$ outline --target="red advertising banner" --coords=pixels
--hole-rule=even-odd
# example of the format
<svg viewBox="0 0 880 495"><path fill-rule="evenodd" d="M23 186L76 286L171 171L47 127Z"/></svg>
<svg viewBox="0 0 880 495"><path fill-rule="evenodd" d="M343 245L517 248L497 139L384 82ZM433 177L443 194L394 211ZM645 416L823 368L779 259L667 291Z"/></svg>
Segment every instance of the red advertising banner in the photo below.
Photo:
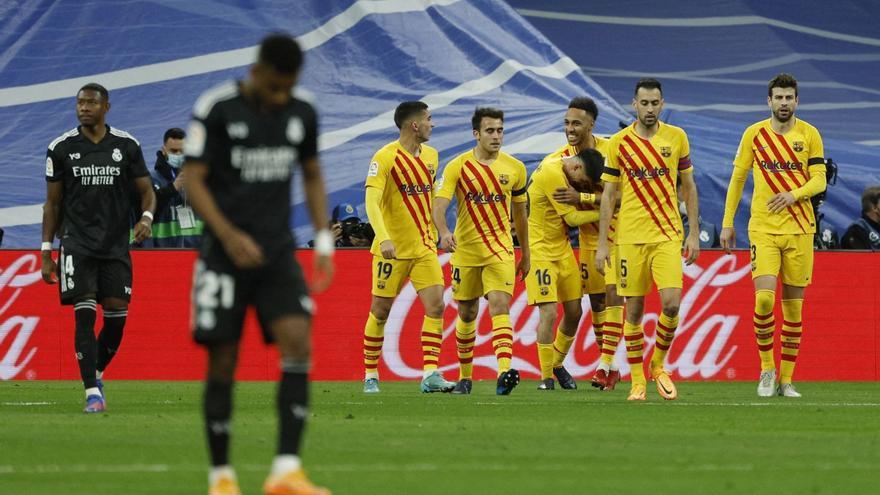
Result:
<svg viewBox="0 0 880 495"><path fill-rule="evenodd" d="M807 291L804 315L804 333L796 374L796 380L879 380L880 372L880 256L868 253L820 252L816 254L814 282ZM687 380L757 380L759 365L752 329L753 291L746 251L727 256L716 251L702 253L696 264L685 269L685 284L680 311L681 323L667 361L674 378ZM205 368L205 353L191 341L189 330L189 298L194 251L135 251L133 294L122 347L106 374L110 379L191 380L202 378ZM77 379L78 375L73 346L73 310L59 305L57 287L44 284L40 278L39 253L32 251L0 250L0 379ZM356 380L362 378L362 329L370 304L371 255L365 250L345 250L336 254L336 275L332 289L315 297L317 309L313 333L313 378L319 380ZM413 287L407 284L397 299L385 328L385 343L380 369L382 379L415 379L421 376L421 352L419 336L423 312ZM514 365L527 379L539 376L535 338L538 312L526 304L524 288L519 282L512 301L511 320L515 329ZM239 377L246 380L271 380L278 374L277 353L264 346L251 315L240 354ZM589 313L589 302L584 298L584 319L565 365L575 377L590 377L599 361ZM496 366L491 344L491 321L485 307L481 307L474 359L475 378L494 378ZM457 376L454 331L456 308L448 287L441 366L451 380ZM647 299L645 321L646 344L650 353L660 304L655 294ZM629 370L621 347L615 360L625 376ZM296 254L308 272L311 265L311 251ZM440 255L448 278L448 255ZM777 322L783 320L777 303Z"/></svg>

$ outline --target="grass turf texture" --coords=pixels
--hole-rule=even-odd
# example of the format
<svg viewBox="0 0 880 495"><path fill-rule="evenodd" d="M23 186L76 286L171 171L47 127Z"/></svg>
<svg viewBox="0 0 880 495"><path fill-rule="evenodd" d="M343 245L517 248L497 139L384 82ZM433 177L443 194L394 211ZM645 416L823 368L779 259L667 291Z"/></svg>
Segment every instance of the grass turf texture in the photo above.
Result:
<svg viewBox="0 0 880 495"><path fill-rule="evenodd" d="M508 397L494 396L494 381L475 382L473 395L419 394L417 382L399 383L383 382L381 394L364 396L361 382L315 382L303 460L314 481L332 488L335 494L390 494L651 493L871 493L880 481L880 383L799 383L803 399L757 398L754 383L679 383L679 400L665 403L649 382L648 403L626 403L627 382L613 392L598 392L582 380L578 391L538 392L535 381L526 380ZM84 415L81 388L76 382L0 382L0 493L36 495L77 494L206 494L207 453L200 413L202 384L189 382L107 382L108 413ZM232 455L245 494L258 494L275 448L275 386L270 383L239 383L236 389Z"/></svg>

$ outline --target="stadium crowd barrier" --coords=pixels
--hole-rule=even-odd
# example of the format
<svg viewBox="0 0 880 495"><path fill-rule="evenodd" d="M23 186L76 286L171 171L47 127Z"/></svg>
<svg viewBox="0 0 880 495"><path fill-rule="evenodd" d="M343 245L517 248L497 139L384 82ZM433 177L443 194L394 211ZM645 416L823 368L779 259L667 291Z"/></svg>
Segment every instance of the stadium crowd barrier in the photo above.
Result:
<svg viewBox="0 0 880 495"><path fill-rule="evenodd" d="M796 372L796 380L879 380L880 371L880 256L865 253L821 252L816 254L813 284L808 288L804 319L804 335ZM747 250L728 255L715 251L704 251L695 265L686 267L680 326L667 363L675 378L687 380L757 380L759 365L752 329L753 295ZM107 373L109 379L196 380L204 375L205 355L191 340L189 330L191 271L196 254L191 251L133 251L134 275L133 294L122 347ZM5 249L0 252L0 379L77 380L79 372L73 355L73 308L59 306L56 287L42 283L38 252ZM315 297L317 312L314 321L313 378L319 380L356 380L362 377L362 328L370 304L371 254L365 250L343 250L336 253L336 274L332 289ZM408 284L395 302L387 325L380 373L382 380L415 379L421 376L420 329L423 313L412 286ZM536 378L538 373L535 339L538 312L527 305L523 283L517 283L510 315L515 329L514 364L526 378ZM269 380L278 374L277 354L262 344L253 314L248 314L238 376L245 380ZM566 365L575 377L588 378L600 361L585 297L582 323ZM475 378L495 378L489 313L481 307L474 359ZM458 375L454 336L455 306L447 286L441 366L453 378ZM645 330L648 353L651 347L660 304L655 293L646 302ZM311 266L312 252L304 249L296 254L308 272ZM629 373L621 345L616 358L624 375ZM448 254L440 257L449 281ZM776 304L776 322L781 323L781 308Z"/></svg>

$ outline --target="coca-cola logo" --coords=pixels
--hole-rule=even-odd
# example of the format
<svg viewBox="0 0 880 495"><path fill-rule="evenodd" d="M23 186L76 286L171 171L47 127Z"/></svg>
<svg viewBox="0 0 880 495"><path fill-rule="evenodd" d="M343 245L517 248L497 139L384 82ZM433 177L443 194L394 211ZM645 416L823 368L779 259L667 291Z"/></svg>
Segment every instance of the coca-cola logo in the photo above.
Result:
<svg viewBox="0 0 880 495"><path fill-rule="evenodd" d="M723 371L739 347L731 342L731 337L740 319L740 314L723 314L721 306L730 310L730 305L720 304L725 291L750 273L750 265L738 266L734 255L720 256L704 268L697 264L684 267L685 285L679 311L680 320L674 344L667 358L667 368L682 378L713 378ZM416 378L422 375L421 362L412 358L420 354L405 352L411 348L419 348L422 309L413 307L419 297L411 283L405 286L393 305L386 325L383 358L387 367L400 378ZM536 307L528 306L525 291L513 295L510 311L511 323L515 330L513 367L524 373L539 374L535 344L539 314ZM601 360L591 321L589 300L585 297L583 301L583 314L576 339L565 361L566 368L576 377L590 376ZM491 324L486 301L481 298L473 362L475 368L480 367L495 371L497 366L491 343ZM444 320L448 323L443 332L444 341L454 337L457 306L452 297L451 288L447 288L443 296L447 306ZM645 333L645 356L650 356L659 314L655 312L646 312L643 321ZM624 376L631 370L626 359L624 346L620 345L614 361ZM444 349L441 370L456 370L458 366L455 354ZM449 262L449 254L440 255L441 266ZM730 367L722 378L736 378Z"/></svg>
<svg viewBox="0 0 880 495"><path fill-rule="evenodd" d="M8 380L14 378L24 369L37 353L37 347L27 348L29 340L41 319L37 316L27 316L7 313L16 301L22 294L25 288L41 280L41 274L37 256L33 254L26 254L21 256L6 267L0 267L0 326L0 380Z"/></svg>

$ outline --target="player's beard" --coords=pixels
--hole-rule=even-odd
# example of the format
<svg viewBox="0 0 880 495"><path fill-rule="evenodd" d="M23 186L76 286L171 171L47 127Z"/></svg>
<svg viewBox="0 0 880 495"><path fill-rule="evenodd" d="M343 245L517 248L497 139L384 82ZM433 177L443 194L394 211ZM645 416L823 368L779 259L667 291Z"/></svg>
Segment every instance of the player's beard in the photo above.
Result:
<svg viewBox="0 0 880 495"><path fill-rule="evenodd" d="M780 110L774 110L773 112L774 118L778 121L783 123L788 122L794 115L794 111L790 109L785 117L781 116Z"/></svg>
<svg viewBox="0 0 880 495"><path fill-rule="evenodd" d="M646 116L644 117L639 117L639 120L644 127L647 128L651 128L656 124L658 120L656 116Z"/></svg>

